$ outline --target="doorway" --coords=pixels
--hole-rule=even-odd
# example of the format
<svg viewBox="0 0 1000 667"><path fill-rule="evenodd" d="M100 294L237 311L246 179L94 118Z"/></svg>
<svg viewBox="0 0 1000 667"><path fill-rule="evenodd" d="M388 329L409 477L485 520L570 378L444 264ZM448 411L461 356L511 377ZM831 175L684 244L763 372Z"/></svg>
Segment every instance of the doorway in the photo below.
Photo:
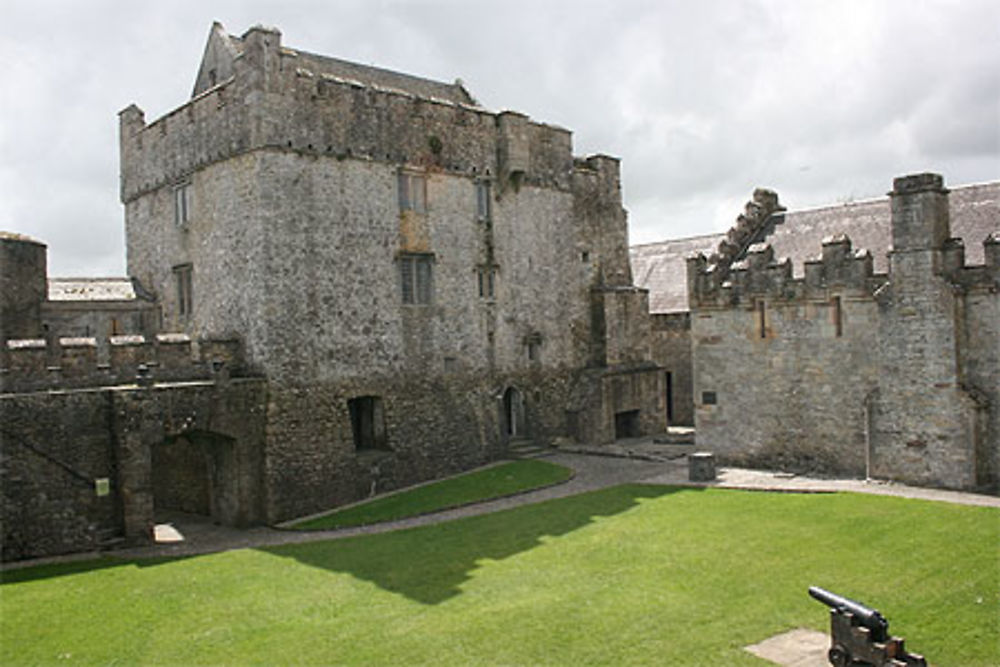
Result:
<svg viewBox="0 0 1000 667"><path fill-rule="evenodd" d="M525 413L523 396L520 391L513 387L509 387L503 394L503 412L502 417L503 431L503 435L510 439L527 436L525 420Z"/></svg>

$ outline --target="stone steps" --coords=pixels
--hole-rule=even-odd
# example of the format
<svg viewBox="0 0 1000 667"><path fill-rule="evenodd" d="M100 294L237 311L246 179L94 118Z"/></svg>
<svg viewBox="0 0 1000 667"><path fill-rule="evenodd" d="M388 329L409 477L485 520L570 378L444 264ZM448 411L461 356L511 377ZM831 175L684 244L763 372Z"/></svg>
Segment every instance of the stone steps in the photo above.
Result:
<svg viewBox="0 0 1000 667"><path fill-rule="evenodd" d="M514 439L509 442L507 449L508 458L515 459L526 459L541 458L550 455L553 449L545 445L539 444L534 441L526 439Z"/></svg>

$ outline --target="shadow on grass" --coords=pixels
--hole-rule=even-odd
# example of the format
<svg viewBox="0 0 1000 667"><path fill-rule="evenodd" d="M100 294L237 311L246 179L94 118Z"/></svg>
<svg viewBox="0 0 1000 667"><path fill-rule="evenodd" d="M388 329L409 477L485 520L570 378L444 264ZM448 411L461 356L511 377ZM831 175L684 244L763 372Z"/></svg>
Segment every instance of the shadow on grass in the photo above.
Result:
<svg viewBox="0 0 1000 667"><path fill-rule="evenodd" d="M459 520L388 533L345 539L280 546L262 549L270 554L294 559L304 564L336 572L345 573L373 583L383 589L425 604L439 604L461 593L460 585L471 577L471 573L483 560L499 560L523 553L541 545L544 537L557 537L586 526L598 518L616 515L637 506L641 499L657 498L673 492L692 490L675 487L629 484Z"/></svg>
<svg viewBox="0 0 1000 667"><path fill-rule="evenodd" d="M193 558L203 557L207 554L188 554L190 555L163 556L123 559L112 555L102 556L87 560L51 563L42 565L31 565L20 568L13 568L0 571L0 585L23 583L39 580L92 572L114 568L131 567L145 568L174 563Z"/></svg>

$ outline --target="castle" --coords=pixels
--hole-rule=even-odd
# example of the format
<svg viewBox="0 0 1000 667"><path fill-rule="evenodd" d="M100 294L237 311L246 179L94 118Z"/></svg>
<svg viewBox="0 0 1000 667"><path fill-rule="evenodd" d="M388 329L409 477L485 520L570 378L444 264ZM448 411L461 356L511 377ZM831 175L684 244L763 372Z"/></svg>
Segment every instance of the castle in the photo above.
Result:
<svg viewBox="0 0 1000 667"><path fill-rule="evenodd" d="M570 132L512 112L493 113L479 106L462 85L431 81L286 48L277 30L255 26L238 38L213 25L191 99L151 124L134 104L120 113L121 197L125 210L128 272L144 294L155 295L156 331L142 324L100 343L109 330L69 335L44 320L44 248L26 239L6 238L4 266L21 268L3 292L20 324L5 335L4 558L84 548L116 534L132 540L146 535L158 507L195 511L235 525L276 522L494 460L522 441L545 443L562 436L591 444L666 430L661 371L649 358L646 292L632 285L617 159L604 156L573 157ZM35 253L33 263L12 259Z"/></svg>
<svg viewBox="0 0 1000 667"><path fill-rule="evenodd" d="M2 459L3 560L80 550L147 537L157 510L200 512L230 526L273 523L498 459L525 442L546 444L562 439L595 445L666 431L667 423L696 425L697 443L727 462L874 476L965 489L995 488L998 465L998 253L996 189L979 189L972 237L985 229L982 261L966 267L962 244L950 237L948 191L934 174L897 179L888 208L872 215L870 228L883 230L871 252L891 251L889 271L845 237L832 236L800 275L777 251L807 245L818 224L797 225L771 192L760 190L728 235L629 249L616 158L573 156L570 132L515 113L484 110L461 84L437 82L290 49L276 30L254 26L239 38L212 26L191 99L152 123L135 104L120 112L121 197L125 210L128 280L46 279L44 244L12 234L0 235ZM713 247L711 256L677 257L695 247Z"/></svg>

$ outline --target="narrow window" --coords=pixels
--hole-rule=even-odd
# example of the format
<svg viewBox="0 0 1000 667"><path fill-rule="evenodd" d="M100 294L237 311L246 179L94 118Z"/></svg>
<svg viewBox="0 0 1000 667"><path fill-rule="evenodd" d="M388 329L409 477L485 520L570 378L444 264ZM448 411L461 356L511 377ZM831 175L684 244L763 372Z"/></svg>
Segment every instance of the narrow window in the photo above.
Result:
<svg viewBox="0 0 1000 667"><path fill-rule="evenodd" d="M192 296L192 264L184 264L173 267L175 282L179 316L183 318L189 317L193 309Z"/></svg>
<svg viewBox="0 0 1000 667"><path fill-rule="evenodd" d="M476 182L477 204L477 219L484 222L491 220L490 181L481 180Z"/></svg>
<svg viewBox="0 0 1000 667"><path fill-rule="evenodd" d="M422 214L426 212L426 178L422 175L404 171L400 171L398 175L398 195L400 212L411 211Z"/></svg>
<svg viewBox="0 0 1000 667"><path fill-rule="evenodd" d="M432 277L433 255L423 254L408 254L399 256L400 278L402 302L405 304L418 305L430 304L432 300Z"/></svg>
<svg viewBox="0 0 1000 667"><path fill-rule="evenodd" d="M766 338L766 308L764 299L757 302L759 333L759 337L762 339Z"/></svg>
<svg viewBox="0 0 1000 667"><path fill-rule="evenodd" d="M832 298L832 315L835 333L836 338L842 337L843 333L843 317L841 299L838 295Z"/></svg>
<svg viewBox="0 0 1000 667"><path fill-rule="evenodd" d="M479 297L483 299L493 299L495 296L495 283L496 269L493 267L480 267L477 269L478 289Z"/></svg>
<svg viewBox="0 0 1000 667"><path fill-rule="evenodd" d="M191 185L188 181L177 185L174 189L174 217L176 226L184 226L189 222L191 213Z"/></svg>
<svg viewBox="0 0 1000 667"><path fill-rule="evenodd" d="M539 361L541 352L542 338L541 334L536 332L526 337L525 343L526 345L528 360L531 361Z"/></svg>

